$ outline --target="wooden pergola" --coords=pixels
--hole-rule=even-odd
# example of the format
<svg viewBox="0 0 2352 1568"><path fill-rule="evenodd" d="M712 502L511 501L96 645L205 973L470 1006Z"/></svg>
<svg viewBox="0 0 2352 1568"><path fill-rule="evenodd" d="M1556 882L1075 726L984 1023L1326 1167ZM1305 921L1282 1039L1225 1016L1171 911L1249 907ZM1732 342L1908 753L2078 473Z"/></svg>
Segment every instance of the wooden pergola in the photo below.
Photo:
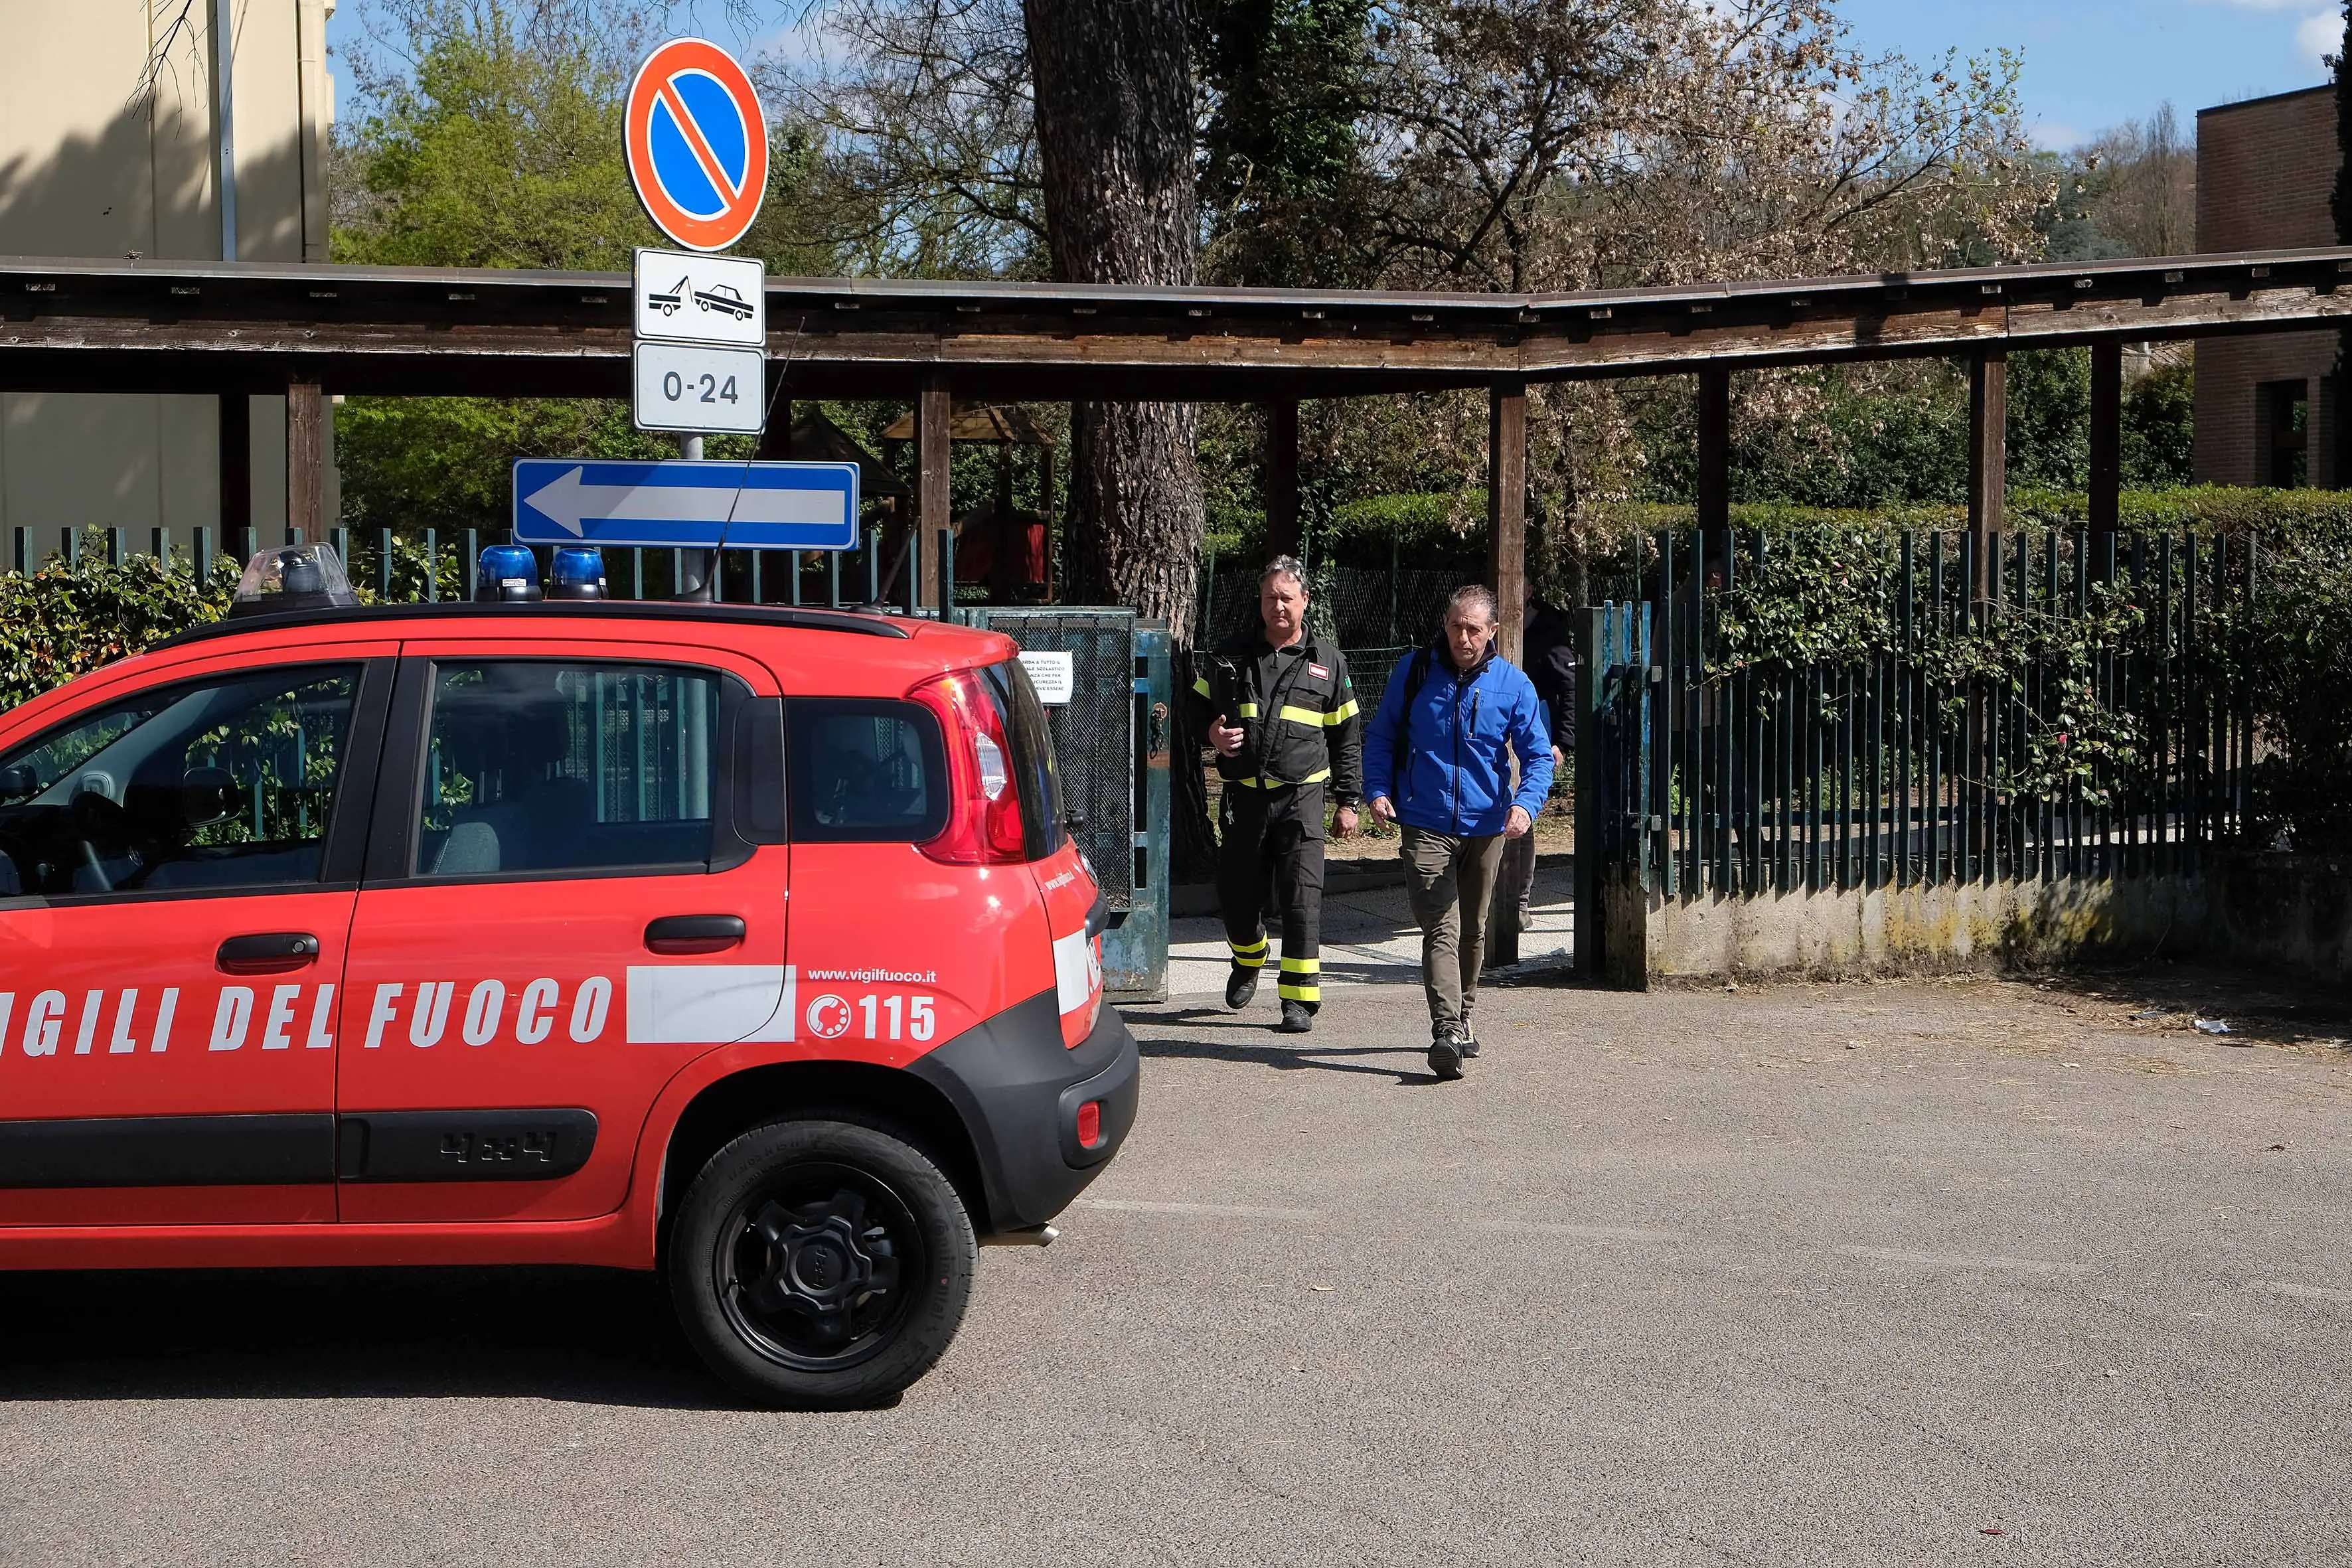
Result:
<svg viewBox="0 0 2352 1568"><path fill-rule="evenodd" d="M1504 608L1506 647L1517 652L1523 591L1526 387L1545 381L1694 374L1699 380L1698 523L1728 524L1729 374L1737 369L1910 356L1967 357L1971 366L1970 520L1979 531L2003 527L2005 362L2011 350L2089 344L2093 351L2091 527L2115 528L2120 480L2121 349L2126 342L2324 327L2352 316L2352 249L2332 248L1564 294L1530 295L1103 287L1026 283L778 279L768 285L770 373L789 397L908 397L915 405L919 521L927 533L947 526L950 399L1249 401L1270 408L1269 521L1276 546L1296 544L1297 405L1302 399L1483 387L1490 399L1491 577ZM250 509L243 395L287 395L289 526L321 531L326 395L626 396L631 282L621 274L0 257L0 391L223 394L223 516Z"/></svg>

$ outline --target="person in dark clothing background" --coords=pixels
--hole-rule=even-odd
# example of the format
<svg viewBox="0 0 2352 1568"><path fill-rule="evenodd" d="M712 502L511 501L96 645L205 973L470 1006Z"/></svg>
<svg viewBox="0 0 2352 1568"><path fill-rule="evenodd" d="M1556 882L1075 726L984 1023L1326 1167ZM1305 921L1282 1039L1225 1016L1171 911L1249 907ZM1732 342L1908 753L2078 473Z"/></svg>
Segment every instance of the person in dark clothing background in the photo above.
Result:
<svg viewBox="0 0 2352 1568"><path fill-rule="evenodd" d="M1278 993L1283 1033L1307 1033L1319 1005L1319 921L1324 884L1325 796L1336 804L1333 826L1343 838L1356 831L1362 784L1361 720L1346 661L1337 647L1306 634L1307 596L1301 563L1283 555L1268 564L1260 579L1261 634L1220 644L1196 678L1193 691L1202 732L1215 752L1223 784L1218 889L1233 963L1226 989L1227 1007L1238 1011L1252 1001L1269 953L1265 915L1276 913L1283 930Z"/></svg>
<svg viewBox="0 0 2352 1568"><path fill-rule="evenodd" d="M1530 586L1524 637L1525 667L1548 717L1556 779L1576 742L1578 666L1571 615L1550 603ZM1531 923L1531 900L1537 865L1536 837L1533 833L1506 842L1498 872L1497 918L1503 917L1502 900L1514 900L1517 931L1525 931Z"/></svg>

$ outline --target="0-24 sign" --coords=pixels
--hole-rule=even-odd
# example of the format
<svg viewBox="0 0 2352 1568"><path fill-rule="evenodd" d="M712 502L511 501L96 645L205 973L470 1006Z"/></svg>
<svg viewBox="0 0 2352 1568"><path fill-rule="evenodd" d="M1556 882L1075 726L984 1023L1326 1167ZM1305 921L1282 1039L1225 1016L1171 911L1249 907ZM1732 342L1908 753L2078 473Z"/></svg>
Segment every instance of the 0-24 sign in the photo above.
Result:
<svg viewBox="0 0 2352 1568"><path fill-rule="evenodd" d="M762 428L765 354L760 350L639 341L633 349L633 422L641 429L693 433L757 433Z"/></svg>

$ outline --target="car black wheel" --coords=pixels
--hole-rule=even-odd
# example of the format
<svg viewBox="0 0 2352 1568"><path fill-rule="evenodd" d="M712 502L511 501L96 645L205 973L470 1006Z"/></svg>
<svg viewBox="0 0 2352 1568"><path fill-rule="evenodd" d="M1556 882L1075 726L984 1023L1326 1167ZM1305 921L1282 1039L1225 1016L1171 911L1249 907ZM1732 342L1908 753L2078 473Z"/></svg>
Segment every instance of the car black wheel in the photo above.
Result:
<svg viewBox="0 0 2352 1568"><path fill-rule="evenodd" d="M978 1251L971 1224L951 1183L923 1152L887 1131L844 1121L809 1120L770 1123L740 1136L712 1157L685 1194L666 1265L677 1310L688 1339L716 1373L744 1395L762 1403L827 1408L874 1403L897 1394L927 1372L951 1342L968 1302Z"/></svg>

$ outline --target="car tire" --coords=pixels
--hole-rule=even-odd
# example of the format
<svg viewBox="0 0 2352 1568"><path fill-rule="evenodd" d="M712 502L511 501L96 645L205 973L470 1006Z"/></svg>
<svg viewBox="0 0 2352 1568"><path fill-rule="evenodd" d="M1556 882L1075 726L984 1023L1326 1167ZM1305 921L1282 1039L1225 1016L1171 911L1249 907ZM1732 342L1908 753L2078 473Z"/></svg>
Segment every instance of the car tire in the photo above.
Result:
<svg viewBox="0 0 2352 1568"><path fill-rule="evenodd" d="M803 1409L856 1407L884 1403L919 1378L943 1353L961 1324L971 1293L979 1249L971 1219L952 1183L921 1149L888 1129L844 1120L807 1119L766 1123L737 1137L711 1157L684 1194L664 1262L676 1311L687 1338L715 1374L748 1401Z"/></svg>

